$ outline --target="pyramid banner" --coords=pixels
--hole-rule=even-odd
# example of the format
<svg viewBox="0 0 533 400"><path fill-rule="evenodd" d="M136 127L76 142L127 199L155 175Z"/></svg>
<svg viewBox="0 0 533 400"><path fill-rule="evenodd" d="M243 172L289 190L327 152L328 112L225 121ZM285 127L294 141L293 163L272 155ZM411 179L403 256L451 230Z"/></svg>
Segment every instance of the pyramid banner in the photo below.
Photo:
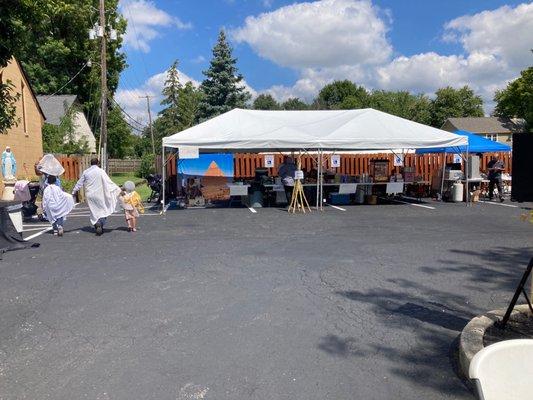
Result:
<svg viewBox="0 0 533 400"><path fill-rule="evenodd" d="M234 174L233 154L215 153L217 154L201 154L198 159L190 159L180 160L178 166L179 173L185 176L210 177L227 178L232 178Z"/></svg>

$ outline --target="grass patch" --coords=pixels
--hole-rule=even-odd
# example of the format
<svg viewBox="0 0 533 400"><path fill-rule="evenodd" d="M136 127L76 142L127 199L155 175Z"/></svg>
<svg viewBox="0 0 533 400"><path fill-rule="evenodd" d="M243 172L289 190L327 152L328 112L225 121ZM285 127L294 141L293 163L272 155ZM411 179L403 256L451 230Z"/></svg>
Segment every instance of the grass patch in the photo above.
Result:
<svg viewBox="0 0 533 400"><path fill-rule="evenodd" d="M151 190L146 183L145 179L140 178L135 176L135 173L118 173L111 175L111 179L116 185L122 186L126 181L130 181L134 182L136 186L136 190L139 194L142 200L145 201L151 193Z"/></svg>

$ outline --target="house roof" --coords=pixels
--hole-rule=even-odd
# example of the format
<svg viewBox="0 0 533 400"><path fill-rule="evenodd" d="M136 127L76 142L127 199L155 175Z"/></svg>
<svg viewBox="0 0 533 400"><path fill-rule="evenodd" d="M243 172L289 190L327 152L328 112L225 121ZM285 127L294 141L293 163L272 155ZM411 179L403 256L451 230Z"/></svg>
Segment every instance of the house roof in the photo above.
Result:
<svg viewBox="0 0 533 400"><path fill-rule="evenodd" d="M61 119L72 106L75 101L77 97L76 95L55 95L51 96L43 95L38 95L37 99L46 117L46 122L53 125L59 125L61 120Z"/></svg>
<svg viewBox="0 0 533 400"><path fill-rule="evenodd" d="M524 130L524 124L520 121L514 121L508 118L496 117L465 117L461 118L448 118L446 122L449 122L454 128L454 130L463 130L480 134L512 133L521 132Z"/></svg>
<svg viewBox="0 0 533 400"><path fill-rule="evenodd" d="M18 67L26 83L29 88L33 98L34 98L35 102L40 113L45 120L46 120L46 116L43 111L41 106L33 89L31 82L28 77L21 63L14 57L12 57L12 60L14 60Z"/></svg>

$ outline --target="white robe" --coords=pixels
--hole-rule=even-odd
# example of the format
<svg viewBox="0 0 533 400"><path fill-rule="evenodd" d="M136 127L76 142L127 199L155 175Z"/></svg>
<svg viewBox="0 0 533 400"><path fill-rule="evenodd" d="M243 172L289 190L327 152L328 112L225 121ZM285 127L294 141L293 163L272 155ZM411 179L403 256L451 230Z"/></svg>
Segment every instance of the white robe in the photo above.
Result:
<svg viewBox="0 0 533 400"><path fill-rule="evenodd" d="M74 206L74 202L73 197L69 194L64 192L59 186L53 184L47 186L43 192L42 207L49 222L54 223L58 219L62 217L66 217L72 210Z"/></svg>
<svg viewBox="0 0 533 400"><path fill-rule="evenodd" d="M90 220L93 225L101 218L106 218L115 211L119 195L121 190L109 177L104 170L94 165L84 171L74 188L73 194L83 187L85 188L85 195L90 211Z"/></svg>

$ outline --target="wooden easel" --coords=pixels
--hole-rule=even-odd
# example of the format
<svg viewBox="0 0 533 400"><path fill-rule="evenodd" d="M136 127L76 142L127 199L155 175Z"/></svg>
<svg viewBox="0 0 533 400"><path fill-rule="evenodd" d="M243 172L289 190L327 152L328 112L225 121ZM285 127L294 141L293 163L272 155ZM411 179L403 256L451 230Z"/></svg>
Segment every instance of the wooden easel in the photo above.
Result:
<svg viewBox="0 0 533 400"><path fill-rule="evenodd" d="M303 187L301 179L295 179L295 183L294 188L292 194L291 201L288 210L289 213L295 213L296 211L300 211L306 213L305 207L307 207L309 212L311 212L311 209L307 200L305 196ZM301 155L299 155L297 161L297 170L301 170Z"/></svg>

